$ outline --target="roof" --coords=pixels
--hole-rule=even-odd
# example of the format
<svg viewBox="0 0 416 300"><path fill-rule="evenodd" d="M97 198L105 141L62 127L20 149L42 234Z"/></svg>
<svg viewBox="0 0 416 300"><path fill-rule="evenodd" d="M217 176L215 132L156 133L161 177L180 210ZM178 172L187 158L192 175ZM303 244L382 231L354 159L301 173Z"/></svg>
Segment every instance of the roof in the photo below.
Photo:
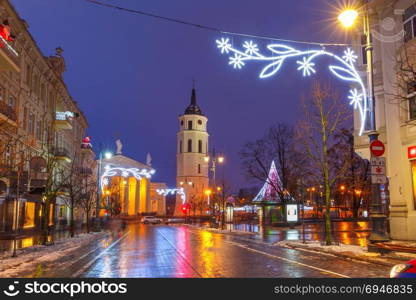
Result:
<svg viewBox="0 0 416 300"><path fill-rule="evenodd" d="M189 106L186 109L184 114L187 115L202 115L203 117L203 114L201 110L196 101L196 95L195 88L193 88L192 91L191 98L191 102Z"/></svg>
<svg viewBox="0 0 416 300"><path fill-rule="evenodd" d="M151 170L154 169L145 164L120 154L116 154L110 159L104 159L103 157L103 164L108 164L114 167L132 168L145 169Z"/></svg>

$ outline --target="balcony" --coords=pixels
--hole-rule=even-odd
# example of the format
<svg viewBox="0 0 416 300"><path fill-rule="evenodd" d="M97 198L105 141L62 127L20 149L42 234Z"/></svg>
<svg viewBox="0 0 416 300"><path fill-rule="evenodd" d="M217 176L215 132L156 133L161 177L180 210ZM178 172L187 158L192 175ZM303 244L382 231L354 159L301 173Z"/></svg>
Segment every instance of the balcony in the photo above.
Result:
<svg viewBox="0 0 416 300"><path fill-rule="evenodd" d="M56 129L60 130L71 130L72 128L72 123L73 113L71 112L65 111L67 112L58 111L56 112L55 123Z"/></svg>
<svg viewBox="0 0 416 300"><path fill-rule="evenodd" d="M19 55L9 42L7 42L0 34L0 71L11 71L20 72L19 61Z"/></svg>
<svg viewBox="0 0 416 300"><path fill-rule="evenodd" d="M59 160L64 161L70 163L72 160L70 153L68 150L62 147L57 147L53 149L53 153L56 159Z"/></svg>
<svg viewBox="0 0 416 300"><path fill-rule="evenodd" d="M5 103L6 102L0 101L0 121L2 123L1 121L5 121L12 125L17 126L17 116L16 112L13 107L10 106Z"/></svg>

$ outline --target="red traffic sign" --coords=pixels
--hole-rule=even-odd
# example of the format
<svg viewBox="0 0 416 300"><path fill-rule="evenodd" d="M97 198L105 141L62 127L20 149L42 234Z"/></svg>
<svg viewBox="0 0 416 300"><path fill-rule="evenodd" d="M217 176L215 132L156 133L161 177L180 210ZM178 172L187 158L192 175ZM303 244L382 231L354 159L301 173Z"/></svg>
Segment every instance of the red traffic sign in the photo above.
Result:
<svg viewBox="0 0 416 300"><path fill-rule="evenodd" d="M373 155L378 157L383 155L385 152L385 145L379 140L374 140L370 145L370 150Z"/></svg>

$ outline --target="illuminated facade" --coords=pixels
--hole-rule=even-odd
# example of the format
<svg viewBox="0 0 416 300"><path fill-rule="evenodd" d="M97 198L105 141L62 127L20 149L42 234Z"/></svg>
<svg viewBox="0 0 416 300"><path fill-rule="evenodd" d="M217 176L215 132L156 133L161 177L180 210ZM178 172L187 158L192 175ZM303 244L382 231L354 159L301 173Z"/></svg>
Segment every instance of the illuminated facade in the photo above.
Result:
<svg viewBox="0 0 416 300"><path fill-rule="evenodd" d="M119 151L116 155L109 159L102 159L101 183L102 207L107 207L111 208L111 215L137 216L141 214L156 213L163 213L164 208L164 199L158 199L156 194L152 200L151 193L152 186L151 179L156 171L150 166L127 157L123 155Z"/></svg>
<svg viewBox="0 0 416 300"><path fill-rule="evenodd" d="M45 172L32 169L30 165L31 158L49 156L56 160L57 169L61 170L68 169L72 159L78 151L88 125L85 117L68 91L63 78L63 74L66 68L62 49L58 48L53 56L44 56L28 30L29 26L19 15L8 0L0 1L0 165L0 234L8 234L16 229L28 231L39 228L41 216L40 209L42 202L41 198L43 191L46 176ZM50 223L54 225L56 229L66 226L69 214L69 210L63 199L65 193L59 193L52 202L50 206ZM19 198L17 202L17 189Z"/></svg>
<svg viewBox="0 0 416 300"><path fill-rule="evenodd" d="M381 197L389 218L391 238L403 240L416 240L416 162L412 150L416 143L416 92L415 73L406 75L402 70L407 64L416 70L416 6L413 0L374 0L370 2L370 16L374 48L374 78L376 105L376 127L380 140L386 144L386 170L389 184L384 186L385 191L381 191ZM367 135L359 137L359 115L355 114L355 150L363 157L369 159L370 155ZM365 46L356 49L359 54L359 60L363 76L365 76L366 58L363 54ZM362 35L356 35L354 43L360 45L362 41Z"/></svg>
<svg viewBox="0 0 416 300"><path fill-rule="evenodd" d="M208 208L208 200L203 192L209 187L208 170L208 164L204 159L208 154L208 145L209 135L207 131L207 126L208 118L204 116L200 108L197 103L195 88L192 88L191 103L186 109L183 115L179 115L179 131L177 134L177 168L176 183L178 188L183 188L186 196L186 200L199 206L197 210L205 214ZM181 195L177 194L176 199L175 215L184 215L181 206L184 204Z"/></svg>

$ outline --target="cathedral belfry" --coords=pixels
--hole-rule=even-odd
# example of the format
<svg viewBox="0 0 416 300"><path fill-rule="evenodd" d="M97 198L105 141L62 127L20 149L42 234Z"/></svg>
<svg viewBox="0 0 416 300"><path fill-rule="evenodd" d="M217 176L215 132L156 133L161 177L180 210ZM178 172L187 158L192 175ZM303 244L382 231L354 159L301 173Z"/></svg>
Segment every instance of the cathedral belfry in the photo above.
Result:
<svg viewBox="0 0 416 300"><path fill-rule="evenodd" d="M177 134L177 172L176 179L177 187L183 187L185 191L186 200L191 206L190 214L205 215L208 208L208 201L205 196L204 191L209 187L208 164L205 160L208 154L208 145L209 135L207 131L207 126L208 118L202 112L197 103L195 87L193 87L191 94L191 100L189 105L185 110L184 114L179 116L179 131ZM183 215L181 208L183 204L181 198L177 195L176 202L175 215Z"/></svg>

